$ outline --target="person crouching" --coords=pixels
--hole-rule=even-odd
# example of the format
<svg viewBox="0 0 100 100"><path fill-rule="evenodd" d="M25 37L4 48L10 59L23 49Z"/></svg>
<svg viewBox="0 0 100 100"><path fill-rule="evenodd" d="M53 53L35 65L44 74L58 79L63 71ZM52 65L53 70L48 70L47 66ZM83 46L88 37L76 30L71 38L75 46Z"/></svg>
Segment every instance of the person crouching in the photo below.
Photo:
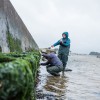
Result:
<svg viewBox="0 0 100 100"><path fill-rule="evenodd" d="M50 53L45 54L47 53L42 53L42 56L46 59L48 60L44 63L39 64L42 65L46 66L47 72L54 76L60 76L59 71L60 73L63 69L63 65L59 58L58 58L54 52L48 52Z"/></svg>

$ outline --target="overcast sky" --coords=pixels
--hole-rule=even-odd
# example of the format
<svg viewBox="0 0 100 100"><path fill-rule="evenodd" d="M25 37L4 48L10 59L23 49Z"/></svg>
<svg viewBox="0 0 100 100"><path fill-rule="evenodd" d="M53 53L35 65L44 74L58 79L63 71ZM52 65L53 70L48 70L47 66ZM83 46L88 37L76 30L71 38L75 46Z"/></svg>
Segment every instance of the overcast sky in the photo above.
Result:
<svg viewBox="0 0 100 100"><path fill-rule="evenodd" d="M49 47L62 37L62 33L66 31L70 32L69 33L69 37L71 40L71 50L72 52L81 53L87 53L87 54L92 51L95 51L100 52L100 10L100 0L10 0L14 6L20 16L24 22L30 32L38 45L40 46L38 47Z"/></svg>

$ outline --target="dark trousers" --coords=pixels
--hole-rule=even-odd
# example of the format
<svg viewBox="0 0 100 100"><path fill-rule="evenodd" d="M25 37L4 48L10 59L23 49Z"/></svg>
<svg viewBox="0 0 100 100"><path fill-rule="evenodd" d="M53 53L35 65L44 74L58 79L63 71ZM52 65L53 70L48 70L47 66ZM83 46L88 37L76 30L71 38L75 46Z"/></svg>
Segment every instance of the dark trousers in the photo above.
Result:
<svg viewBox="0 0 100 100"><path fill-rule="evenodd" d="M67 47L66 48L61 48L66 50L62 50L63 52L59 51L58 56L60 60L62 61L63 64L63 70L65 70L65 68L67 64L67 61L68 61L68 55L69 55L70 46ZM61 50L61 49L60 50Z"/></svg>
<svg viewBox="0 0 100 100"><path fill-rule="evenodd" d="M53 66L47 65L46 68L48 73L52 74L50 75L55 75L57 73L61 72L63 70L63 66L62 65L60 66Z"/></svg>

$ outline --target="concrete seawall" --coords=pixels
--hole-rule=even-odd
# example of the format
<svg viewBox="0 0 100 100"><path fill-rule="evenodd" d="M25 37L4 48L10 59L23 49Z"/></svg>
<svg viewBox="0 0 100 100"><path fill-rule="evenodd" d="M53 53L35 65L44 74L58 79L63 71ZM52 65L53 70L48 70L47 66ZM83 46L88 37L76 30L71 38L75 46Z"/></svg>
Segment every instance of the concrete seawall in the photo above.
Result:
<svg viewBox="0 0 100 100"><path fill-rule="evenodd" d="M29 32L21 19L14 8L9 0L0 0L0 47L2 48L2 52L8 52L12 51L10 52L17 51L25 51L29 49L33 48L37 50L38 50L38 47L36 43ZM14 45L16 42L17 47L14 47Z"/></svg>

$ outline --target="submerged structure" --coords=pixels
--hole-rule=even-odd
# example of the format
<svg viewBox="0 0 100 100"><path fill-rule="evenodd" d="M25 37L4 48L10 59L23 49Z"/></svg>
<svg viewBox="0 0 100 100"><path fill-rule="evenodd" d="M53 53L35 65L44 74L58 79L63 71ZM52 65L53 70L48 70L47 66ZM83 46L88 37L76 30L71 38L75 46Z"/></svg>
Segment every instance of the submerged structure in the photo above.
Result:
<svg viewBox="0 0 100 100"><path fill-rule="evenodd" d="M9 0L0 0L0 100L34 100L35 98L34 93L35 95L35 83L37 72L39 65L40 55L38 46L27 29L23 22L19 16Z"/></svg>

